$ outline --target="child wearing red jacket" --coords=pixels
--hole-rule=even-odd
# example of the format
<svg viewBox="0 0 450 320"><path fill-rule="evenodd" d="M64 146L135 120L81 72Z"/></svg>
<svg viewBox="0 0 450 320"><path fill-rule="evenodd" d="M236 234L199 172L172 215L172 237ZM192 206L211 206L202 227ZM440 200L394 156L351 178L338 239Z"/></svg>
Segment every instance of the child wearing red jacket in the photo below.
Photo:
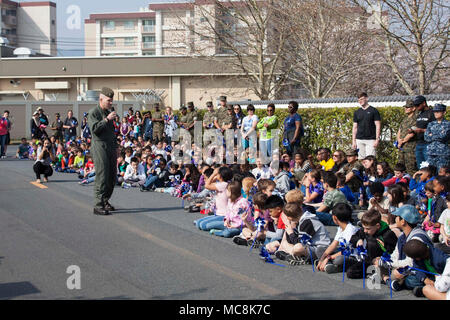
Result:
<svg viewBox="0 0 450 320"><path fill-rule="evenodd" d="M410 176L406 173L406 168L404 164L402 163L397 163L394 168L394 176L391 178L381 183L386 187L396 184L400 182L407 183L405 184L409 185Z"/></svg>

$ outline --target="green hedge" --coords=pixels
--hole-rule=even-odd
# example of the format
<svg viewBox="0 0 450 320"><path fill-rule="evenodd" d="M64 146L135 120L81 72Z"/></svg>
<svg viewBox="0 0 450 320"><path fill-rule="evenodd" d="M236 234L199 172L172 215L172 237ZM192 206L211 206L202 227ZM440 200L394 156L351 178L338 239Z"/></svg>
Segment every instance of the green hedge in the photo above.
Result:
<svg viewBox="0 0 450 320"><path fill-rule="evenodd" d="M312 153L320 147L328 147L333 151L339 149L345 150L351 146L353 119L353 113L359 108L339 108L317 108L299 109L298 113L301 115L305 129L305 135L301 142L301 147ZM386 161L392 165L395 164L398 158L398 150L393 146L400 123L405 116L403 107L385 107L377 109L379 110L382 120L381 142L377 150L377 159L380 161ZM288 114L287 108L278 108L275 113L278 117L280 122L280 129L282 130L283 121ZM266 116L266 109L257 109L256 112L259 118ZM197 110L201 118L206 110ZM283 136L280 132L280 139ZM280 146L282 145L280 140Z"/></svg>

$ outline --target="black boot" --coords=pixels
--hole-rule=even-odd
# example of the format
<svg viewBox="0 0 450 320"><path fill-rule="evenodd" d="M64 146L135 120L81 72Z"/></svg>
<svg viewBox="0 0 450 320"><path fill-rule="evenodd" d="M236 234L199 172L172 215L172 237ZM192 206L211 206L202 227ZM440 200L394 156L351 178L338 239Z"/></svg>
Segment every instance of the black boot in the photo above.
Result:
<svg viewBox="0 0 450 320"><path fill-rule="evenodd" d="M110 215L110 212L104 207L94 207L93 212L96 215Z"/></svg>

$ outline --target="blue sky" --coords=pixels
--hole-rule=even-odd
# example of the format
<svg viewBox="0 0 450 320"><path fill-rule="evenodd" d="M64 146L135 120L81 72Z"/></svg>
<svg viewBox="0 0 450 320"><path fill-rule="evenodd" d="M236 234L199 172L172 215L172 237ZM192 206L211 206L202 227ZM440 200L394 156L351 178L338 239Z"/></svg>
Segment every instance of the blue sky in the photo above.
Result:
<svg viewBox="0 0 450 320"><path fill-rule="evenodd" d="M57 22L58 44L58 56L64 56L83 55L84 41L84 19L88 18L90 14L95 13L126 12L138 12L140 7L148 7L149 3L154 2L172 2L164 0L128 0L124 1L116 0L53 0L57 6ZM76 23L77 19L81 22L78 28ZM19 2L37 2L35 1L16 1ZM77 13L78 9L80 13L79 18ZM69 20L69 26L67 25Z"/></svg>

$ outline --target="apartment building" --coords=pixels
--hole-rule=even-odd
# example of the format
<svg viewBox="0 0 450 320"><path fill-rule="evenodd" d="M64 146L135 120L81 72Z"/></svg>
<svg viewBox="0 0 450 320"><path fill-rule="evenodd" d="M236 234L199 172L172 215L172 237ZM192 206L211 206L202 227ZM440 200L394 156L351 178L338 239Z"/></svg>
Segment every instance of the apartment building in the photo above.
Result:
<svg viewBox="0 0 450 320"><path fill-rule="evenodd" d="M209 55L226 53L214 39L214 33L208 30L205 16L221 16L217 7L212 1L200 1L170 3L153 3L146 8L139 12L125 13L112 13L92 14L85 21L85 56L113 56L117 55L134 56L150 55L165 56L188 55Z"/></svg>
<svg viewBox="0 0 450 320"><path fill-rule="evenodd" d="M9 46L16 47L26 47L42 54L55 56L57 53L57 39L56 16L56 3L52 2L18 2L7 0L0 0L0 36L8 39Z"/></svg>

